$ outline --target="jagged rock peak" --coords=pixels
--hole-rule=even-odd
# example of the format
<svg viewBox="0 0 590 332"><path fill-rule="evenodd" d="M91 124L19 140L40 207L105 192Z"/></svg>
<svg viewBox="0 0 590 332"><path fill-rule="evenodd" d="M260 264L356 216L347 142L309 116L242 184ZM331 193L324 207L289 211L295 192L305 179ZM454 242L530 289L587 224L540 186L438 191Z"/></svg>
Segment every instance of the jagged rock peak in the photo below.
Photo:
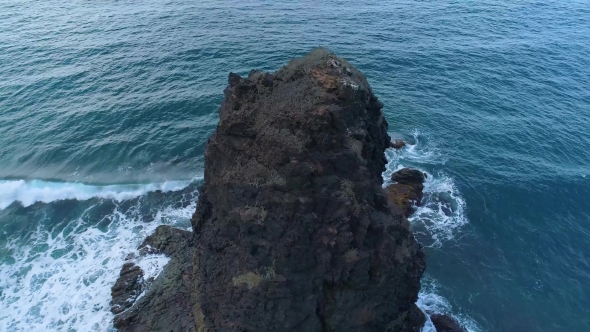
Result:
<svg viewBox="0 0 590 332"><path fill-rule="evenodd" d="M253 71L246 78L230 73L224 99L219 111L220 123L206 146L205 178L193 219L194 239L192 303L196 329L206 331L403 331L416 327L416 301L424 266L424 255L411 233L403 213L390 205L381 186L386 161L384 152L390 145L386 121L381 111L383 105L374 95L363 74L346 61L323 49L318 49L271 74Z"/></svg>

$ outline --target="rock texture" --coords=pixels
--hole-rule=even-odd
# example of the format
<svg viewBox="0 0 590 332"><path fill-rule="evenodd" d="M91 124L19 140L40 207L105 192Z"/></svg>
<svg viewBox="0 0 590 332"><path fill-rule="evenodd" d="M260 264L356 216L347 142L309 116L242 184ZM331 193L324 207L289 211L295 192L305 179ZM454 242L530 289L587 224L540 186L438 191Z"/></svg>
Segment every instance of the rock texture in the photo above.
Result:
<svg viewBox="0 0 590 332"><path fill-rule="evenodd" d="M394 139L396 140L392 140L390 146L391 147L397 150L401 149L402 148L406 145L406 142L400 139Z"/></svg>
<svg viewBox="0 0 590 332"><path fill-rule="evenodd" d="M146 331L196 331L195 321L192 311L191 291L192 287L192 272L193 236L191 232L185 231L167 226L159 226L153 235L149 236L139 247L142 254L164 254L170 257L170 261L166 267L151 285L145 295L138 300L130 309L116 316L113 325L121 331L141 332Z"/></svg>
<svg viewBox="0 0 590 332"><path fill-rule="evenodd" d="M465 331L456 320L446 315L436 314L432 314L430 317L437 331L438 332L465 332Z"/></svg>
<svg viewBox="0 0 590 332"><path fill-rule="evenodd" d="M391 179L397 183L387 186L385 190L389 201L396 211L400 212L407 217L414 212L413 205L419 205L423 197L423 183L426 177L426 174L414 169L404 168L392 174Z"/></svg>
<svg viewBox="0 0 590 332"><path fill-rule="evenodd" d="M409 226L402 213L393 213L382 189L382 173L385 169L384 151L390 144L386 122L381 111L383 104L377 100L364 76L347 62L323 50L317 50L272 74L253 71L246 79L232 73L219 113L221 122L206 147L205 181L192 222L196 241L196 252L193 263L195 308L205 331L401 331L405 329L416 300L424 267L424 255L409 230Z"/></svg>
<svg viewBox="0 0 590 332"><path fill-rule="evenodd" d="M205 148L205 177L192 223L194 233L159 227L155 235L146 240L143 253L161 252L171 256L170 262L145 295L132 307L115 318L115 325L122 331L322 331L414 331L424 323L425 317L415 305L425 264L424 254L412 235L403 207L388 203L396 199L382 189L382 173L385 169L385 149L391 146L382 110L383 105L374 95L364 76L349 63L322 49L318 49L272 74L252 71L247 78L230 73L224 99L219 111L220 122ZM421 183L406 184L415 196Z"/></svg>

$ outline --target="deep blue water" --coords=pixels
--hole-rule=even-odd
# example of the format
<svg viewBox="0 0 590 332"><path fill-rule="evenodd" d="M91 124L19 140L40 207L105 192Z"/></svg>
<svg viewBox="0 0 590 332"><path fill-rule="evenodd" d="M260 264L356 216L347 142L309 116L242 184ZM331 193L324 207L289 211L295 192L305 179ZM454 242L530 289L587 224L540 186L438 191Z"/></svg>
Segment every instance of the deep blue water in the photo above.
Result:
<svg viewBox="0 0 590 332"><path fill-rule="evenodd" d="M212 0L190 1L62 1L3 0L0 4L0 253L0 331L101 331L110 330L109 291L124 258L160 223L189 227L202 171L204 143L217 124L217 112L229 70L245 74L252 68L274 71L288 60L321 45L344 57L364 72L378 97L383 101L392 136L403 137L414 143L398 152L388 151L388 173L403 166L417 167L430 174L423 203L411 221L419 241L424 245L429 259L419 303L423 309L450 313L473 331L590 331L590 1L388 1L236 1ZM148 275L156 275L167 261L163 256L139 260Z"/></svg>

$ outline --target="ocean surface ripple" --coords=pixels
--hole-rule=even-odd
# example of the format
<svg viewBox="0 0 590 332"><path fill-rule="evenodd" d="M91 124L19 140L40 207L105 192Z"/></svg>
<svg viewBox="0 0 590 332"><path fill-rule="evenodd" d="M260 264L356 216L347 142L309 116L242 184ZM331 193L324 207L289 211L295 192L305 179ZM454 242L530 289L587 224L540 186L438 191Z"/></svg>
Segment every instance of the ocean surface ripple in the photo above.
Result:
<svg viewBox="0 0 590 332"><path fill-rule="evenodd" d="M410 221L417 238L427 251L428 266L419 302L420 308L451 314L472 331L590 331L587 303L590 296L590 39L590 4L587 0L377 1L238 1L234 0L110 1L3 0L0 4L0 302L0 331L112 331L108 304L111 286L124 259L160 223L188 228L202 171L204 145L218 122L217 112L229 71L246 74L252 69L272 70L317 46L326 46L364 72L384 106L391 136L405 138L410 144L400 151L387 151L388 165L384 180L397 168L414 167L428 173L424 201ZM167 259L160 257L142 263L149 275L157 275Z"/></svg>

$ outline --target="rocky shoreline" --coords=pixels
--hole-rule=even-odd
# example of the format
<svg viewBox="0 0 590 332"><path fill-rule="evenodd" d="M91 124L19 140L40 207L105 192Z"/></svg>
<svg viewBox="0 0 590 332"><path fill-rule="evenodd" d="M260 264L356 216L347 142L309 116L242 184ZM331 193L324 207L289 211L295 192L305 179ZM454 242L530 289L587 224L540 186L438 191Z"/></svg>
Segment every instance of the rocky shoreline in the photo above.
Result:
<svg viewBox="0 0 590 332"><path fill-rule="evenodd" d="M424 174L417 170L403 169L391 175L394 183L382 189L386 161L384 151L389 147L400 148L406 143L391 140L387 133L388 125L381 110L383 105L374 95L364 75L346 61L322 49L318 49L271 74L254 71L245 79L231 72L219 112L219 125L207 144L205 155L205 177L192 220L193 233L162 225L139 246L141 254L161 253L170 257L170 262L155 280L144 281L142 271L130 261L123 266L119 279L113 287L111 309L115 315L114 326L122 331L419 331L427 320L416 304L426 257L411 232L407 218L422 198ZM463 331L450 317L432 314L431 318L438 331Z"/></svg>

